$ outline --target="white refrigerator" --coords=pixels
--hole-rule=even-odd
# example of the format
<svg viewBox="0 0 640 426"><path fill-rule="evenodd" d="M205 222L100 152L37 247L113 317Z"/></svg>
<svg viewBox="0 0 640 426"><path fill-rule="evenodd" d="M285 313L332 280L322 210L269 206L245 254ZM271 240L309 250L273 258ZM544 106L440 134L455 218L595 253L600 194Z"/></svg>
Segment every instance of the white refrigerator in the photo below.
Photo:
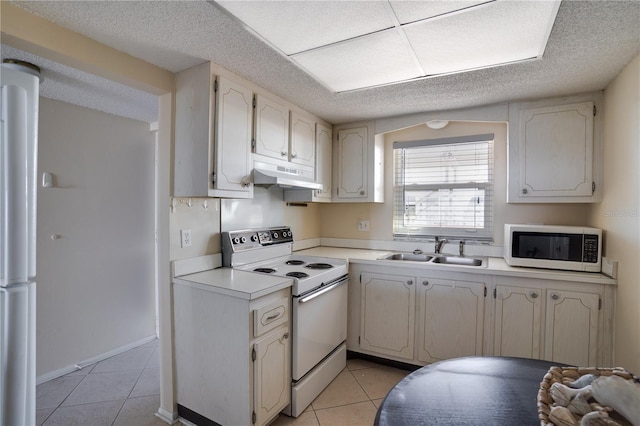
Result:
<svg viewBox="0 0 640 426"><path fill-rule="evenodd" d="M37 132L38 124L39 68L20 61L4 60L1 69L1 104L0 195L0 426L35 425L36 393L35 377L36 269Z"/></svg>

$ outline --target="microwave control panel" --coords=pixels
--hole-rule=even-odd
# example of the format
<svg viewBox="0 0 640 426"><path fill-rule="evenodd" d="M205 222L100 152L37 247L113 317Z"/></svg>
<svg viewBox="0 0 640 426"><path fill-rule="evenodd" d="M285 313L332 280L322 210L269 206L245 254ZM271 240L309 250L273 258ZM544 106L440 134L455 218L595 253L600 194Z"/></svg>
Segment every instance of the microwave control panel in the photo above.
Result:
<svg viewBox="0 0 640 426"><path fill-rule="evenodd" d="M598 263L598 247L599 243L597 235L586 234L584 235L583 256L583 262L588 263Z"/></svg>

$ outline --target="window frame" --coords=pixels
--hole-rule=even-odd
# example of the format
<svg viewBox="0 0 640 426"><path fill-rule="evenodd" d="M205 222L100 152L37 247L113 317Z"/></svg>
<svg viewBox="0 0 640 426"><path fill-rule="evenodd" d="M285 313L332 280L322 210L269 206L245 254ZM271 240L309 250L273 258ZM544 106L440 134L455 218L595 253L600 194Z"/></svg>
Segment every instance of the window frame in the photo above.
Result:
<svg viewBox="0 0 640 426"><path fill-rule="evenodd" d="M393 236L395 240L418 240L432 238L436 236L457 239L485 241L493 241L493 229L494 219L493 212L494 190L494 153L495 137L493 133L453 137L408 141L397 141L393 143L393 210L392 214L393 220ZM487 164L488 170L488 182L475 182L428 184L413 184L409 186L399 182L398 165L396 150L401 150L406 153L405 149L453 144L473 143L474 142L489 142L488 148L489 152ZM474 228L428 227L413 227L403 226L407 206L406 201L406 192L415 191L451 190L456 189L484 190L484 227L480 229Z"/></svg>

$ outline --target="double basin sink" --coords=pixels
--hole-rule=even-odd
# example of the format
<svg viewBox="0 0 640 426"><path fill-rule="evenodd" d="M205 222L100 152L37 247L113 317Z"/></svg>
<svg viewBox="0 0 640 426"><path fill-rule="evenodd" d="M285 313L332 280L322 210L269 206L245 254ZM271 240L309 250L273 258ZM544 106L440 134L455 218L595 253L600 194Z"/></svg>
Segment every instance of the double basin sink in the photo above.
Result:
<svg viewBox="0 0 640 426"><path fill-rule="evenodd" d="M449 255L431 254L398 253L397 253L393 253L379 258L379 260L407 261L416 262L421 262L437 264L455 265L460 266L467 266L482 267L486 266L486 259L470 257Z"/></svg>

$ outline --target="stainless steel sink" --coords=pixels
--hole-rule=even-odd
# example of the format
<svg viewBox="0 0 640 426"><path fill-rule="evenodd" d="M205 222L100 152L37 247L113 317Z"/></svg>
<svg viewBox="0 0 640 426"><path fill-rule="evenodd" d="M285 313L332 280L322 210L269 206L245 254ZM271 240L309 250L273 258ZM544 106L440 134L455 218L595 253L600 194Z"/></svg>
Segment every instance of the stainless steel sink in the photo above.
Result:
<svg viewBox="0 0 640 426"><path fill-rule="evenodd" d="M443 256L439 257L435 257L432 261L432 263L445 264L457 265L470 266L482 266L482 259L474 258L461 257L451 256Z"/></svg>
<svg viewBox="0 0 640 426"><path fill-rule="evenodd" d="M424 262L440 264L463 266L472 266L477 267L486 266L485 261L481 258L477 258L456 256L420 254L406 253L393 253L380 258L380 260L408 261L419 262Z"/></svg>
<svg viewBox="0 0 640 426"><path fill-rule="evenodd" d="M393 253L395 254L388 255L382 258L384 260L412 261L425 262L432 260L433 256L428 255L424 254L400 253Z"/></svg>

